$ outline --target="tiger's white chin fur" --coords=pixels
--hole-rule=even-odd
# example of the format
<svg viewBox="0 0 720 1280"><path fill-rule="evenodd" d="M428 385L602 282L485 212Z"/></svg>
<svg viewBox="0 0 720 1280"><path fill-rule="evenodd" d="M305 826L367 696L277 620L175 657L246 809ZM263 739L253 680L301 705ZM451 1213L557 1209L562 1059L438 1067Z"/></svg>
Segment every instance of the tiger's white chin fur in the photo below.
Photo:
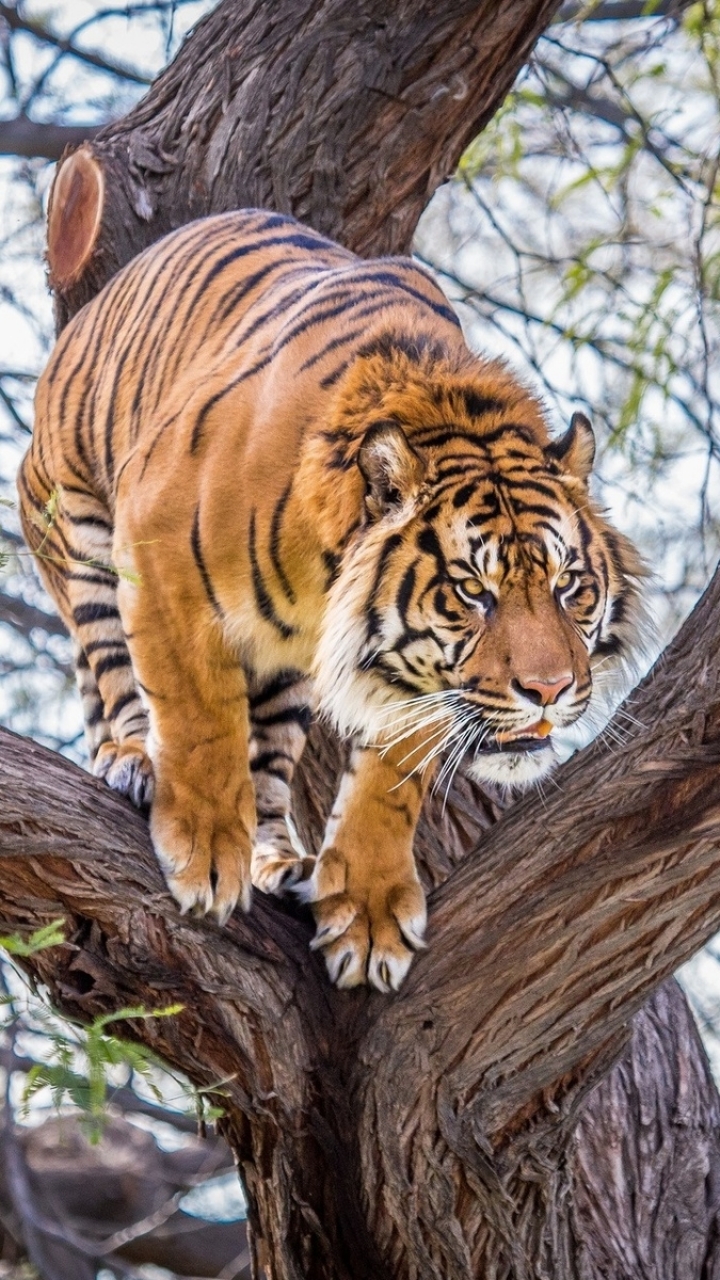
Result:
<svg viewBox="0 0 720 1280"><path fill-rule="evenodd" d="M529 787L547 775L558 763L558 756L550 743L540 751L511 753L507 752L489 753L480 753L470 760L463 763L462 768L467 777L479 783L488 783L502 787L525 788Z"/></svg>

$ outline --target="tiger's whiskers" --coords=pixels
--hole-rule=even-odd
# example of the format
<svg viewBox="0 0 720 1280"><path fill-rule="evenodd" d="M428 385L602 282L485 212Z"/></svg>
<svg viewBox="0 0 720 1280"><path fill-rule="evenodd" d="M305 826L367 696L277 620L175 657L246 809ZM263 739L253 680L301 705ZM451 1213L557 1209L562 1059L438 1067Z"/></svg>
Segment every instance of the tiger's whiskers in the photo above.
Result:
<svg viewBox="0 0 720 1280"><path fill-rule="evenodd" d="M480 745L488 735L490 731L490 726L474 718L463 726L465 730L460 739L448 756L433 785L432 790L433 796L439 789L445 777L447 781L442 807L442 814L444 815L450 790L455 776L463 758L473 745Z"/></svg>

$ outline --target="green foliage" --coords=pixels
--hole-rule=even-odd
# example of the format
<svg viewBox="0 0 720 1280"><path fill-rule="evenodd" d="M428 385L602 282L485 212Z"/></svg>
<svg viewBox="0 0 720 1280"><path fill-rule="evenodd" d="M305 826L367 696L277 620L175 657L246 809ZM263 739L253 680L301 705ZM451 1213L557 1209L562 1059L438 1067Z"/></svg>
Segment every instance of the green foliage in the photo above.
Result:
<svg viewBox="0 0 720 1280"><path fill-rule="evenodd" d="M64 924L64 919L58 919L32 932L28 939L24 939L18 934L0 936L0 947L4 948L10 955L28 957L42 950L62 944L65 939L63 930Z"/></svg>
<svg viewBox="0 0 720 1280"><path fill-rule="evenodd" d="M53 1106L58 1109L71 1105L79 1110L91 1141L98 1142L115 1089L139 1080L158 1104L167 1104L168 1071L155 1054L143 1045L112 1033L117 1024L177 1016L184 1006L176 1003L152 1011L140 1006L125 1007L97 1018L87 1025L57 1015L29 991L22 974L6 965L0 973L1 1003L6 1011L1 1031L13 1044L19 1030L37 1046L36 1060L25 1073L22 1100L25 1112L42 1100L43 1091L49 1091ZM11 957L23 958L64 943L63 920L55 920L24 938L16 934L0 938L0 944ZM201 1125L218 1117L222 1111L208 1104L207 1093L222 1095L222 1083L202 1095L183 1080L172 1076L175 1092L183 1100L184 1108L195 1113Z"/></svg>
<svg viewBox="0 0 720 1280"><path fill-rule="evenodd" d="M47 1031L50 1047L49 1061L34 1064L27 1074L23 1098L26 1109L41 1090L49 1087L55 1107L60 1108L69 1100L83 1113L91 1141L96 1142L100 1139L108 1101L112 1093L110 1075L113 1068L123 1068L141 1078L159 1103L163 1101L163 1095L154 1080L154 1074L161 1065L156 1056L144 1046L115 1036L107 1031L116 1022L175 1016L182 1010L182 1005L175 1004L159 1010L149 1011L140 1006L121 1009L115 1013L99 1017L87 1026L65 1020L58 1022Z"/></svg>

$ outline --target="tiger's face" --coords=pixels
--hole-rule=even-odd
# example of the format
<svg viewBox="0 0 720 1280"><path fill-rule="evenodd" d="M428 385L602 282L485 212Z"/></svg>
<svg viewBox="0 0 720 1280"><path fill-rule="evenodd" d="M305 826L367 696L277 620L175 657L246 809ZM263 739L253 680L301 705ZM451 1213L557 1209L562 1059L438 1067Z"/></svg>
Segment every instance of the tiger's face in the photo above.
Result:
<svg viewBox="0 0 720 1280"><path fill-rule="evenodd" d="M347 555L328 610L317 668L321 704L341 729L381 745L407 738L412 745L408 766L421 768L442 756L448 777L459 764L480 781L525 787L543 776L556 761L552 733L575 722L589 706L593 668L617 667L633 637L632 617L638 597L635 575L642 570L630 544L608 526L587 497L586 482L594 450L590 424L577 414L566 437L546 447L510 429L486 447L470 451L465 440L437 455L413 449L396 424L380 424L367 434L357 460L365 481L365 521Z"/></svg>

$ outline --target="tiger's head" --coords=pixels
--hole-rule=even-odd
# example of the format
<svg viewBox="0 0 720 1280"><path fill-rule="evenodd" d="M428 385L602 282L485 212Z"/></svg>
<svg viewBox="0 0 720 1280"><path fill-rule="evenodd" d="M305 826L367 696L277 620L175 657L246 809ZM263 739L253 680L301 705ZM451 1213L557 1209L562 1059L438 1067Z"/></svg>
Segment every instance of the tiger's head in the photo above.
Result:
<svg viewBox="0 0 720 1280"><path fill-rule="evenodd" d="M321 706L341 731L380 745L407 739L415 744L407 767L421 767L442 755L448 777L459 763L476 780L523 788L542 777L556 762L552 733L573 724L587 710L593 689L630 660L637 642L642 565L631 543L611 527L589 497L587 485L595 450L591 425L577 413L564 437L550 441L537 403L525 390L509 415L506 396L494 400L485 387L473 392L466 385L445 397L453 412L433 413L409 414L390 396L395 413L368 426L357 443L353 464L361 511L330 594L314 671ZM494 366L495 384L509 382L507 370ZM460 407L475 420L458 423Z"/></svg>

